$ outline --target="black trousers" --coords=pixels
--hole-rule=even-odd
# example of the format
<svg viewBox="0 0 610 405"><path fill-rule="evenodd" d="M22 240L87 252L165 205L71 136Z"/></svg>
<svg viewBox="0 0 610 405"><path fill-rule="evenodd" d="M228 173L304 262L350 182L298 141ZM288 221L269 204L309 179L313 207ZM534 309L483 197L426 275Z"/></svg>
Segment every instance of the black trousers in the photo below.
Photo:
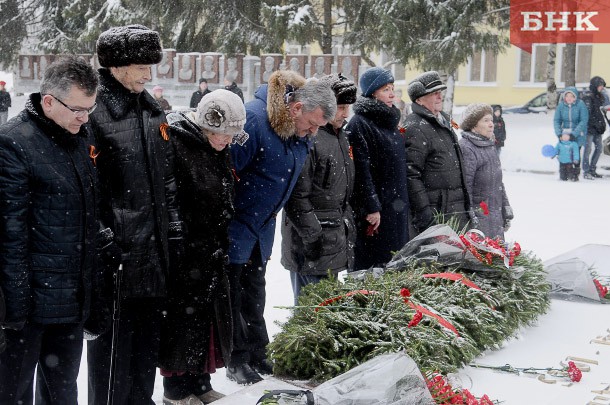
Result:
<svg viewBox="0 0 610 405"><path fill-rule="evenodd" d="M567 163L560 163L560 179L564 181L570 180L577 181L579 177L580 169L577 164Z"/></svg>
<svg viewBox="0 0 610 405"><path fill-rule="evenodd" d="M127 298L122 301L117 346L114 393L114 405L154 405L152 398L155 380L160 338L161 321L164 299L160 298ZM96 339L87 343L88 375L88 396L90 405L106 405L108 396L110 365L112 346L112 329Z"/></svg>
<svg viewBox="0 0 610 405"><path fill-rule="evenodd" d="M249 262L245 264L229 264L229 276L233 321L233 350L231 356L230 366L246 363L259 361L266 358L266 347L269 341L264 315L264 311L266 298L265 285L266 264L261 263L260 249L257 244L253 249L253 254Z"/></svg>
<svg viewBox="0 0 610 405"><path fill-rule="evenodd" d="M0 404L20 404L24 405L33 404L33 384L34 372L38 366L36 385L36 404L76 405L78 400L77 383L83 344L83 330L81 324L59 324L45 325L27 322L21 331L6 330L7 348L0 356Z"/></svg>

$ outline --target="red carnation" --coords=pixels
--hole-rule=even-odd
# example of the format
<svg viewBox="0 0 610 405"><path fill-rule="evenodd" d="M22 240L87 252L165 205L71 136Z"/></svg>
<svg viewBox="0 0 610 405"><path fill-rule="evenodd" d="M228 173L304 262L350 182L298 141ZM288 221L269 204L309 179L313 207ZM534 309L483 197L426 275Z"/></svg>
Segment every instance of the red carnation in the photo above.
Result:
<svg viewBox="0 0 610 405"><path fill-rule="evenodd" d="M483 201L481 201L479 205L482 211L483 215L487 216L488 214L489 216L489 209L487 203Z"/></svg>
<svg viewBox="0 0 610 405"><path fill-rule="evenodd" d="M568 369L567 371L568 375L573 382L578 382L582 379L582 374L581 370L577 367L573 361L569 361L571 362L568 362Z"/></svg>
<svg viewBox="0 0 610 405"><path fill-rule="evenodd" d="M409 322L408 327L410 328L417 325L422 319L423 318L423 314L422 313L418 311L413 317L411 321Z"/></svg>
<svg viewBox="0 0 610 405"><path fill-rule="evenodd" d="M406 288L402 288L400 291L400 295L405 298L412 296L410 290Z"/></svg>

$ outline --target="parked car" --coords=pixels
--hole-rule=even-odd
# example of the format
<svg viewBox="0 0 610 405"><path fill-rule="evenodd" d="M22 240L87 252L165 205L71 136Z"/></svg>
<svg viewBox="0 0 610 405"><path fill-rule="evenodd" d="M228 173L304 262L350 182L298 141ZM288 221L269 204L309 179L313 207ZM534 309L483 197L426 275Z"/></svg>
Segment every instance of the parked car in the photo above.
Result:
<svg viewBox="0 0 610 405"><path fill-rule="evenodd" d="M547 92L543 92L533 98L523 105L521 106L506 108L503 109L503 113L527 114L528 113L546 113L548 109L547 104ZM562 89L557 91L561 94L564 90Z"/></svg>

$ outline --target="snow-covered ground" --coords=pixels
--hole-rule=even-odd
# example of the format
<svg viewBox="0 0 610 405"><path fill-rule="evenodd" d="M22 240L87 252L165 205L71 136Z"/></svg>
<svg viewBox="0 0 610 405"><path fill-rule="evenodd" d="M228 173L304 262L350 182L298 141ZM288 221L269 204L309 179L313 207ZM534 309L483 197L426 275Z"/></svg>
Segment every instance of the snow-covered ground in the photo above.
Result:
<svg viewBox="0 0 610 405"><path fill-rule="evenodd" d="M507 239L518 241L524 249L532 251L544 261L581 245L590 243L610 245L610 209L610 157L602 155L597 171L609 177L592 181L584 180L575 183L558 181L558 162L541 156L542 145L556 143L552 127L552 115L505 115L508 138L501 155L505 184L515 215L512 228L507 234ZM570 355L596 360L600 364L591 366L591 371L583 374L582 382L568 386L561 382L546 384L533 378L467 367L461 370L457 376L464 386L479 396L486 394L506 405L568 405L589 403L598 395L591 391L606 388L610 382L610 346L592 343L592 339L610 334L610 307L598 304L552 300L551 310L541 317L535 326L522 330L517 337L508 341L501 350L486 353L476 361L482 364L497 365L511 364L516 367L559 367L559 362ZM288 273L280 264L280 235L277 231L274 252L267 270L267 305L265 315L270 336L280 331L275 322L286 320L290 311L275 307L292 305L293 300ZM223 368L211 377L215 389L226 394L239 391L242 387L226 379ZM87 403L86 382L86 357L84 356L79 377L80 403ZM162 379L159 375L155 385L154 401L161 405L163 392ZM19 97L14 99L11 117L23 107L24 97ZM594 402L607 405L610 401L597 398ZM599 268L605 275L610 276L610 270ZM241 399L234 404L247 405Z"/></svg>

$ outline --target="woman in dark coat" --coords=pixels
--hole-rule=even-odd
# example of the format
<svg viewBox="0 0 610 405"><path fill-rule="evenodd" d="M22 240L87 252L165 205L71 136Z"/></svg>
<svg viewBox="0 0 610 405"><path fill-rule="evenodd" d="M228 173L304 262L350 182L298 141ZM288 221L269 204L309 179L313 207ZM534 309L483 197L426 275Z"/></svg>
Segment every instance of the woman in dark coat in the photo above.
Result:
<svg viewBox="0 0 610 405"><path fill-rule="evenodd" d="M409 239L408 232L407 217L409 209L407 182L405 140L398 127L401 114L399 109L394 106L394 78L388 70L377 67L365 71L360 80L362 94L353 106L354 115L346 128L353 153L356 172L355 186L352 200L356 221L355 270L365 269L374 266L383 266L391 259L393 252L400 250Z"/></svg>
<svg viewBox="0 0 610 405"><path fill-rule="evenodd" d="M164 381L164 403L169 404L184 400L211 402L223 396L211 388L210 373L228 364L231 348L232 325L226 268L226 257L228 246L228 225L233 213L233 182L228 145L236 134L242 133L245 122L245 110L240 98L231 92L221 89L210 93L203 97L195 113L173 113L168 116L169 127L166 132L174 150L174 171L178 188L178 200L186 230L185 237L185 250L180 261L171 270L168 285L168 310L161 337L160 365Z"/></svg>
<svg viewBox="0 0 610 405"><path fill-rule="evenodd" d="M495 148L493 115L491 105L476 103L468 106L463 113L461 127L463 131L462 138L459 142L463 157L464 173L471 206L476 208L475 213L471 220L471 225L480 230L488 237L504 240L504 232L508 230L513 215L503 183L501 163ZM481 208L481 203L486 203L486 209Z"/></svg>

